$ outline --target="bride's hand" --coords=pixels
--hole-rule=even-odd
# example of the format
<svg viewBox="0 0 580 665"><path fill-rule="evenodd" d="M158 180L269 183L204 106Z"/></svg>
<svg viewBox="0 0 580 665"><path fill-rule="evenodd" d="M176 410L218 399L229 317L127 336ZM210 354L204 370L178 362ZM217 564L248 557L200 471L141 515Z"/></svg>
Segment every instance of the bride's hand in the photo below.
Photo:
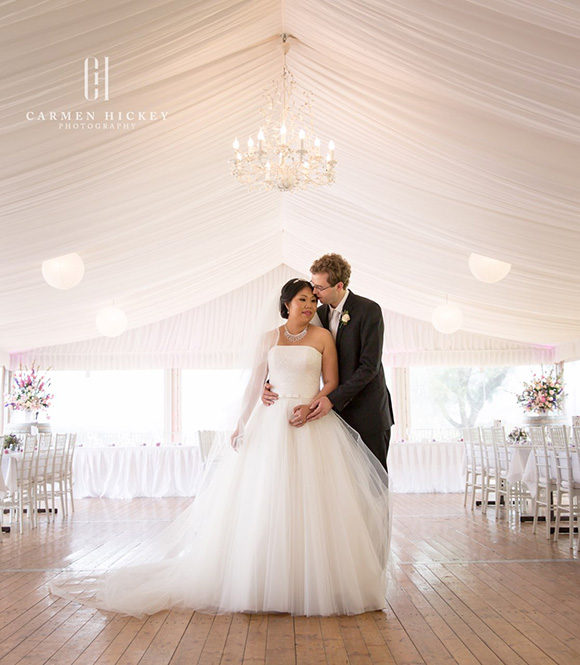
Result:
<svg viewBox="0 0 580 665"><path fill-rule="evenodd" d="M310 413L309 409L309 405L297 405L293 410L293 414L289 422L292 426L297 427L302 427L306 422L307 417Z"/></svg>
<svg viewBox="0 0 580 665"><path fill-rule="evenodd" d="M242 442L242 436L238 433L240 432L237 428L231 436L230 441L230 443L232 448L236 451L238 450Z"/></svg>

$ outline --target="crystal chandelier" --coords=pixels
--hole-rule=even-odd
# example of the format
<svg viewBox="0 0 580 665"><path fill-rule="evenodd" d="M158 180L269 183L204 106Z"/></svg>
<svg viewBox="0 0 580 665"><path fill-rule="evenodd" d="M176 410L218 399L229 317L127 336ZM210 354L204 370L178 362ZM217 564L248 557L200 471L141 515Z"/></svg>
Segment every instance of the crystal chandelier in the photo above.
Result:
<svg viewBox="0 0 580 665"><path fill-rule="evenodd" d="M311 92L301 89L286 65L286 55L289 49L289 35L282 34L283 63L282 80L274 81L271 87L264 93L265 103L260 110L262 121L256 140L249 138L246 152L241 151L237 137L233 143L234 158L231 162L233 175L251 190L261 189L265 190L278 189L282 191L302 190L308 187L333 184L335 177L334 141L329 141L326 157L321 154L321 142L315 136L312 124Z"/></svg>

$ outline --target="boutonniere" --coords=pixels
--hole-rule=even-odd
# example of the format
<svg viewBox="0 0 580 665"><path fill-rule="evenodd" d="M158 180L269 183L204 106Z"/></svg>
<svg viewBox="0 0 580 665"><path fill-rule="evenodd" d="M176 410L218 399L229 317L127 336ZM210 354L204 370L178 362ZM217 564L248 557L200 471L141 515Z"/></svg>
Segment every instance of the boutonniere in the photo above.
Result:
<svg viewBox="0 0 580 665"><path fill-rule="evenodd" d="M350 316L348 310L344 310L340 319L340 327L346 326L349 322L350 320Z"/></svg>

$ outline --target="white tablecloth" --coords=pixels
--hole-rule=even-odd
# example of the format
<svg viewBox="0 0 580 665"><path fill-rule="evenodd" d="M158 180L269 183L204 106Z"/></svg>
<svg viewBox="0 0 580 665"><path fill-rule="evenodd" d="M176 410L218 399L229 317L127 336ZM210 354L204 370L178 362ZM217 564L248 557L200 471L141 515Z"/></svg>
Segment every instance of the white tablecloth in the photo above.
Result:
<svg viewBox="0 0 580 665"><path fill-rule="evenodd" d="M537 476L535 461L533 455L530 455L525 468L522 480L527 486L533 496L535 495L535 491ZM576 454L572 455L572 466L573 478L576 483L580 483L580 463ZM551 450L548 453L550 464L551 477L554 482L557 482L557 472L555 455Z"/></svg>
<svg viewBox="0 0 580 665"><path fill-rule="evenodd" d="M530 458L533 460L533 456L531 456L532 446L524 445L513 445L508 447L511 453L511 459L507 475L507 479L510 483L514 483L522 481L526 466Z"/></svg>
<svg viewBox="0 0 580 665"><path fill-rule="evenodd" d="M73 460L73 491L75 497L102 497L117 498L152 497L194 496L203 470L199 446L148 446L146 447L116 447L96 448L76 447Z"/></svg>
<svg viewBox="0 0 580 665"><path fill-rule="evenodd" d="M203 470L199 447L195 446L136 447L76 448L73 472L75 497L107 497L112 498L194 496ZM392 490L403 493L462 492L464 488L464 451L462 442L419 443L413 442L391 442L388 461Z"/></svg>
<svg viewBox="0 0 580 665"><path fill-rule="evenodd" d="M464 463L464 444L460 442L391 442L387 461L392 490L399 493L440 493L463 492L465 486Z"/></svg>
<svg viewBox="0 0 580 665"><path fill-rule="evenodd" d="M0 475L0 499L2 499L9 493L9 489L5 480L5 476L7 475L9 463L7 454L4 454L2 458L1 470Z"/></svg>
<svg viewBox="0 0 580 665"><path fill-rule="evenodd" d="M9 453L4 453L2 459L2 481L0 484L0 489L4 489L4 491L15 492L18 486L18 461L22 459L22 453L11 452Z"/></svg>

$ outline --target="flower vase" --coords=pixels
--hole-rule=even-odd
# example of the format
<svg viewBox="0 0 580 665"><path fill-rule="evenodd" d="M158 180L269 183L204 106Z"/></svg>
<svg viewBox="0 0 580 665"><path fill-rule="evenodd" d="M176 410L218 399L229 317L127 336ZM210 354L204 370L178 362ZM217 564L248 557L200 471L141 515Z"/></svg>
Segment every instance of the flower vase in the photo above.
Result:
<svg viewBox="0 0 580 665"><path fill-rule="evenodd" d="M559 413L527 413L524 419L526 426L554 426L566 424L567 419L563 414Z"/></svg>
<svg viewBox="0 0 580 665"><path fill-rule="evenodd" d="M38 416L38 412L33 410L23 410L23 422L27 424L33 424L37 423Z"/></svg>

